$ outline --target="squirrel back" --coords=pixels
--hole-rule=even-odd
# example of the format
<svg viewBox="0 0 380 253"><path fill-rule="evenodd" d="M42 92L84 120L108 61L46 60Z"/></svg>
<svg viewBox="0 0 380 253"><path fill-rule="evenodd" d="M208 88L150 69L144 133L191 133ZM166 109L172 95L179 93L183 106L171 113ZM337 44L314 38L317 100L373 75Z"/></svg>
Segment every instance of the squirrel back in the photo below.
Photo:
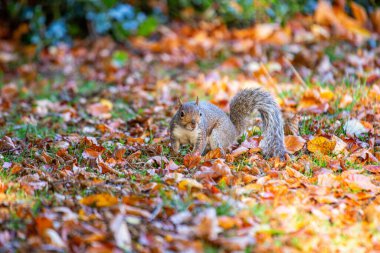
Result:
<svg viewBox="0 0 380 253"><path fill-rule="evenodd" d="M263 139L260 144L264 155L267 157L278 156L283 158L286 153L284 143L283 123L279 107L270 93L259 89L244 89L237 94L232 100L230 104L230 117L215 105L205 102L199 102L198 97L196 102L180 103L180 107L170 123L170 138L173 151L178 152L180 144L190 144L194 145L194 151L202 153L207 149L213 149L220 148L223 154L225 149L232 145L236 140L247 128L247 120L256 108L259 112L263 121Z"/></svg>

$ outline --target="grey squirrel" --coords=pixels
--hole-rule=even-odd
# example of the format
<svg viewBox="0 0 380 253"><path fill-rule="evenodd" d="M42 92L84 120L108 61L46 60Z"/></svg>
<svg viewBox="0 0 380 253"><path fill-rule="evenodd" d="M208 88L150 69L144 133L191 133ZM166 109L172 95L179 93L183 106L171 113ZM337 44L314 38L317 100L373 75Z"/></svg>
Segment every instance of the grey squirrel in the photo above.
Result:
<svg viewBox="0 0 380 253"><path fill-rule="evenodd" d="M181 144L192 144L194 147L193 152L198 152L202 154L207 150L220 148L222 154L225 154L225 150L234 143L237 139L247 128L247 119L255 109L260 113L263 123L263 138L260 144L264 157L277 157L284 158L286 151L284 143L284 130L282 117L280 109L272 95L270 93L259 88L254 89L245 89L239 92L232 100L230 104L230 113L229 115L213 104L206 102L199 102L198 98L193 102L182 103L179 99L179 109L173 117L170 123L170 139L172 150L177 154Z"/></svg>

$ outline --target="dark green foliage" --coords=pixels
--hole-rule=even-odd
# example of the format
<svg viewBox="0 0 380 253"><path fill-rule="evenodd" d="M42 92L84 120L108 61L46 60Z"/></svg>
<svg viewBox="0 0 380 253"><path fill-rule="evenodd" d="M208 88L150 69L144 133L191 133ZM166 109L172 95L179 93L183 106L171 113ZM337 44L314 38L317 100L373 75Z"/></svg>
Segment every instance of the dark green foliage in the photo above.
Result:
<svg viewBox="0 0 380 253"><path fill-rule="evenodd" d="M99 0L85 1L63 0L58 0L54 1L37 1L37 4L31 1L9 1L5 6L5 11L8 22L15 27L23 23L27 23L29 32L24 35L22 39L27 43L32 43L40 47L55 44L59 42L71 42L74 37L81 37L110 34L115 39L121 42L125 41L128 36L132 34L137 34L147 36L154 32L158 23L156 16L149 16L137 9L132 5L115 0Z"/></svg>

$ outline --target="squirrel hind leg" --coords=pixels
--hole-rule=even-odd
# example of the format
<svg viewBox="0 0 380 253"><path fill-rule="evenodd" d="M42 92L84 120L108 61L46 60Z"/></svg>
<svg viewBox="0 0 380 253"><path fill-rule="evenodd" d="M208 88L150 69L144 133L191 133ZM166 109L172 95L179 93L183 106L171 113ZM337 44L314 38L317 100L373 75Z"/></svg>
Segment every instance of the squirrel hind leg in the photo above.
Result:
<svg viewBox="0 0 380 253"><path fill-rule="evenodd" d="M227 131L222 127L216 128L215 127L211 133L209 141L211 150L213 150L219 148L223 156L226 154L225 151L232 143L233 142L233 138L230 138L232 137L228 135L228 131Z"/></svg>

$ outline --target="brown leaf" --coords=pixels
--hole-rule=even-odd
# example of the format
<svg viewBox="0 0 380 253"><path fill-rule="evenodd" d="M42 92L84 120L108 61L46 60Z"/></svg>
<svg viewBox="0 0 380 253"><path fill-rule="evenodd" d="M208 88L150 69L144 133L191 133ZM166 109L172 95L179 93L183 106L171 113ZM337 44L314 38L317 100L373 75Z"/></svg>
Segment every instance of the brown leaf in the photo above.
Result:
<svg viewBox="0 0 380 253"><path fill-rule="evenodd" d="M301 150L306 142L302 137L298 136L289 135L285 137L285 146L288 152L292 154L293 154L298 151Z"/></svg>
<svg viewBox="0 0 380 253"><path fill-rule="evenodd" d="M100 103L94 103L96 104L92 104L87 107L87 112L92 115L92 116L101 118L106 119L108 119L112 117L110 113L111 109L107 105Z"/></svg>
<svg viewBox="0 0 380 253"><path fill-rule="evenodd" d="M371 182L371 178L367 176L359 174L350 174L346 175L342 175L346 184L348 184L349 187L354 190L364 190L377 191L378 189L378 187Z"/></svg>
<svg viewBox="0 0 380 253"><path fill-rule="evenodd" d="M372 173L379 174L380 174L380 165L367 165L363 167L365 168L364 169Z"/></svg>
<svg viewBox="0 0 380 253"><path fill-rule="evenodd" d="M98 158L105 150L105 148L101 146L94 145L90 147L85 149L82 155L84 158L88 158L93 159Z"/></svg>
<svg viewBox="0 0 380 253"><path fill-rule="evenodd" d="M299 135L299 123L301 118L300 115L289 112L285 112L283 113L284 127L284 134L287 135L295 135L295 136Z"/></svg>
<svg viewBox="0 0 380 253"><path fill-rule="evenodd" d="M125 149L127 148L123 146L119 146L115 149L114 153L114 157L118 160L120 160L118 161L122 160L125 153L127 149ZM140 152L141 154L141 151Z"/></svg>
<svg viewBox="0 0 380 253"><path fill-rule="evenodd" d="M11 138L7 136L5 136L1 139L0 140L0 151L12 151L16 150L16 147Z"/></svg>
<svg viewBox="0 0 380 253"><path fill-rule="evenodd" d="M377 33L380 34L380 8L378 8L374 10L371 14L371 19L372 23L374 26Z"/></svg>
<svg viewBox="0 0 380 253"><path fill-rule="evenodd" d="M142 151L141 153L141 150L139 150L129 155L127 158L128 161L131 161L135 159L139 159L141 155Z"/></svg>

